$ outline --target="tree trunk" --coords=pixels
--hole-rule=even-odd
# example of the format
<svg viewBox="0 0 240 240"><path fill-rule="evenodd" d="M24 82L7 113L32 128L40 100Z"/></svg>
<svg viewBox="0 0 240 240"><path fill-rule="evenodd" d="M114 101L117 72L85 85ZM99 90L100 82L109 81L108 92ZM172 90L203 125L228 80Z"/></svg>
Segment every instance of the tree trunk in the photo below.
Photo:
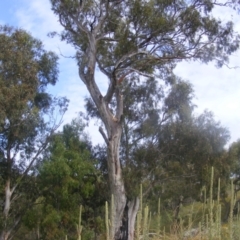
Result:
<svg viewBox="0 0 240 240"><path fill-rule="evenodd" d="M8 240L9 236L9 232L8 232L4 230L3 230L0 237L0 240Z"/></svg>
<svg viewBox="0 0 240 240"><path fill-rule="evenodd" d="M3 214L3 227L1 231L0 240L7 240L9 237L10 233L11 232L7 231L7 223L9 211L10 210L11 200L12 193L10 184L10 180L9 178L6 182L5 191L5 200Z"/></svg>
<svg viewBox="0 0 240 240"><path fill-rule="evenodd" d="M110 230L110 239L121 240L134 240L134 230L136 217L139 207L139 198L135 198L135 199L127 203L127 201L121 167L119 156L119 150L122 130L121 125L117 122L115 126L112 130L113 134L109 140L108 149L108 159L109 179L111 192L113 196L114 202L114 206L113 211L111 217L112 220Z"/></svg>
<svg viewBox="0 0 240 240"><path fill-rule="evenodd" d="M98 104L99 108L98 108L107 133L107 137L104 132L100 127L100 133L102 134L105 141L107 145L107 153L108 173L109 177L110 191L113 196L114 201L113 208L111 214L110 239L121 240L133 240L134 228L136 216L139 206L139 200L137 199L127 204L127 200L126 195L122 173L121 165L119 157L120 146L122 131L121 118L123 110L122 103L122 97L116 90L117 107L115 117L111 112L106 101L102 98Z"/></svg>
<svg viewBox="0 0 240 240"><path fill-rule="evenodd" d="M111 214L110 239L121 240L123 237L123 224L124 220L123 218L125 206L127 201L119 156L120 146L122 131L123 100L123 98L117 85L116 76L109 78L110 82L106 95L103 97L96 83L95 79L96 57L96 40L94 32L88 32L89 47L84 58L87 59L87 66L85 61L79 62L79 73L81 80L85 83L88 90L100 114L101 119L104 124L106 132L100 127L99 130L103 137L107 146L107 160L110 190L112 197L113 195L114 203ZM131 211L131 217L130 215L131 223L130 232L133 233L134 223L135 222L134 217L135 211ZM114 95L116 103L115 113L113 113L109 106L112 100Z"/></svg>
<svg viewBox="0 0 240 240"><path fill-rule="evenodd" d="M128 204L128 240L134 240L134 235L135 223L136 217L139 207L140 202L138 197L136 198L130 202Z"/></svg>
<svg viewBox="0 0 240 240"><path fill-rule="evenodd" d="M126 197L124 183L122 177L122 173L120 161L119 156L119 151L121 135L121 125L117 122L113 124L113 128L109 131L113 133L109 136L108 147L108 169L109 179L111 194L113 195L114 201L114 206L113 211L111 214L111 221L112 219L110 230L110 239L121 239L121 232L120 228L122 224L122 221L124 209L126 205Z"/></svg>
<svg viewBox="0 0 240 240"><path fill-rule="evenodd" d="M10 179L8 179L6 183L5 190L5 201L3 215L5 219L7 219L10 208L11 200L12 192L10 186Z"/></svg>

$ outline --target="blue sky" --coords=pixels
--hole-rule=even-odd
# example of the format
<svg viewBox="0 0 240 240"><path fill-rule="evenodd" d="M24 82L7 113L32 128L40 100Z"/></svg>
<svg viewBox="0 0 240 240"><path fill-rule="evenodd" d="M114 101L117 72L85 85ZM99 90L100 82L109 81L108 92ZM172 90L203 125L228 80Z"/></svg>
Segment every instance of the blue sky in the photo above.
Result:
<svg viewBox="0 0 240 240"><path fill-rule="evenodd" d="M48 88L54 96L66 96L70 101L69 109L64 118L65 123L69 122L76 116L78 112L83 110L84 103L83 98L88 95L87 90L79 78L75 61L73 59L61 57L61 54L65 56L74 56L74 49L70 46L60 41L56 38L52 39L46 36L50 31L61 31L61 27L56 16L52 13L49 0L9 0L0 2L0 24L6 24L25 29L35 37L43 41L45 49L54 51L60 56L59 67L60 70L59 81L56 86ZM205 108L215 113L215 119L220 121L222 125L228 128L231 134L231 142L236 141L240 136L240 68L232 69L225 67L219 69L215 68L214 63L206 65L195 62L183 62L177 66L175 71L177 75L189 81L193 84L196 97L193 102L198 106L195 113L202 113ZM236 26L236 31L240 31L240 16L233 11L228 10L221 8L214 14L227 19L232 19ZM101 137L93 123L91 123L88 131L94 143L102 142ZM240 66L240 50L231 57L229 65L231 67ZM107 80L99 74L98 81L103 90L107 83Z"/></svg>

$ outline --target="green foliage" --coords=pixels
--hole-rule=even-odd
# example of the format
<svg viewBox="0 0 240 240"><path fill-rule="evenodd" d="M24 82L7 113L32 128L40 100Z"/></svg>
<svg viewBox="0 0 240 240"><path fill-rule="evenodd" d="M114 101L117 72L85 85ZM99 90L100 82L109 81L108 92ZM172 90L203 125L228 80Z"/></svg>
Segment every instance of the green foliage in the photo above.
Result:
<svg viewBox="0 0 240 240"><path fill-rule="evenodd" d="M41 154L48 144L51 134L55 131L59 124L57 119L53 119L53 113L59 110L61 116L66 111L67 101L64 97L60 99L53 98L45 91L48 84L54 85L57 81L58 73L57 62L58 58L54 53L45 51L40 41L34 38L24 30L20 29L16 29L6 26L0 26L0 99L1 103L0 108L0 182L0 193L3 208L0 217L0 238L5 238L5 234L9 231L9 237L14 234L20 223L24 215L26 209L30 208L39 195L35 172L34 168L39 159ZM6 190L11 194L9 195Z"/></svg>
<svg viewBox="0 0 240 240"><path fill-rule="evenodd" d="M6 151L8 145L13 149L20 150L22 145L28 146L30 152L33 146L30 147L30 144L44 125L42 117L43 112L47 113L49 111L50 107L56 104L49 94L45 93L45 89L48 84L55 84L58 76L57 61L57 57L54 53L45 51L40 41L35 39L22 29L15 29L5 26L0 26L0 46L1 50L0 57L0 99L1 103L0 110L0 125L1 147L1 151Z"/></svg>
<svg viewBox="0 0 240 240"><path fill-rule="evenodd" d="M176 60L192 58L201 60L207 62L217 59L217 63L220 67L228 59L228 55L237 50L239 46L239 37L233 33L233 24L229 21L225 25L216 19L211 14L216 5L223 5L225 4L209 1L161 1L157 0L145 1L141 0L112 2L84 1L79 2L74 0L68 1L52 0L52 10L59 16L61 24L66 28L62 33L62 39L74 45L79 51L79 61L82 61L81 57L86 53L88 46L88 38L87 31L91 31L95 30L97 41L97 56L100 67L106 73L110 73L118 61L122 58L121 69L123 70L131 67L139 71L151 73L155 69L162 69L163 66L170 66ZM128 60L123 58L129 54L136 53L140 54L134 54ZM142 54L139 52L147 50L149 54ZM85 28L78 28L77 21ZM78 16L77 20L74 16Z"/></svg>
<svg viewBox="0 0 240 240"><path fill-rule="evenodd" d="M6 118L11 118L15 116L19 119L19 116L26 107L33 107L33 101L38 95L36 94L43 92L45 88L48 84L55 84L58 76L57 61L57 56L51 52L47 52L44 50L40 41L33 38L26 32L20 29L16 30L10 27L4 26L0 26L0 45L1 49L0 58L1 62L0 67L0 85L1 91L0 95L1 105L0 114L1 124L3 124Z"/></svg>
<svg viewBox="0 0 240 240"><path fill-rule="evenodd" d="M151 201L155 202L160 195L164 204L169 208L169 202L174 201L182 195L186 198L192 198L199 199L199 191L209 180L209 171L212 165L215 167L215 180L222 177L222 194L226 188L230 173L231 162L229 161L227 153L224 147L229 138L229 133L227 129L222 127L220 123L215 121L212 113L206 111L202 114L198 116L193 115L194 106L192 102L193 94L192 86L188 82L175 78L167 90L165 85L158 85L155 81L151 80L139 83L136 80L124 86L123 91L125 94L125 101L122 146L123 172L129 199L139 194L136 187L142 182Z"/></svg>
<svg viewBox="0 0 240 240"><path fill-rule="evenodd" d="M166 79L167 85L161 85L152 79L138 81L136 78L131 79L130 83L123 84L122 91L125 97L122 144L121 151L122 162L124 178L126 183L127 194L130 199L139 194L138 187L141 182L147 190L145 194L149 197L149 204L156 202L160 195L166 207L171 208L171 201L174 202L182 195L187 199L192 197L199 200L201 188L209 182L209 173L211 166L215 167L215 183L220 176L222 180L221 189L221 193L224 194L231 171L233 161L229 159L227 152L224 147L229 139L229 134L228 130L215 120L213 114L207 111L198 116L194 116L194 107L192 100L194 95L192 86L187 82L172 75L171 79ZM91 118L100 116L92 101L87 99L87 109ZM105 160L101 160L101 164L104 164L106 160L106 155ZM105 172L107 167L105 163L103 166ZM148 199L145 195L145 200Z"/></svg>
<svg viewBox="0 0 240 240"><path fill-rule="evenodd" d="M105 193L103 189L104 185L101 181L101 174L95 167L95 160L92 159L90 151L91 147L86 135L83 131L84 127L83 123L79 120L73 120L71 124L64 125L62 132L56 133L53 137L48 150L42 163L39 167L38 185L41 192L41 199L38 200L39 204L39 212L34 209L29 211L25 219L25 225L32 231L36 231L37 222L40 230L40 234L43 239L59 239L63 238L67 235L69 239L76 239L78 235L76 224L78 224L79 218L78 209L81 204L84 206L82 212L82 225L84 225L82 232L83 239L92 239L93 233L98 234L102 229L102 205L105 199L100 196Z"/></svg>
<svg viewBox="0 0 240 240"><path fill-rule="evenodd" d="M240 140L237 140L237 141L231 144L228 151L228 155L229 159L232 164L231 169L234 176L235 174L236 178L239 178L240 172L240 160L239 162L240 158Z"/></svg>

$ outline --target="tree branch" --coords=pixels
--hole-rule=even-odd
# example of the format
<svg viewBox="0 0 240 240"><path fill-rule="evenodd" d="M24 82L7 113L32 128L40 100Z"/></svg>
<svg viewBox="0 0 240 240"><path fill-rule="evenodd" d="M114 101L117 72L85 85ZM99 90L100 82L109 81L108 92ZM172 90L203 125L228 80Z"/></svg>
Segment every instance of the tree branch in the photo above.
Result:
<svg viewBox="0 0 240 240"><path fill-rule="evenodd" d="M120 93L119 89L117 89L116 94L117 103L116 116L117 119L120 123L123 113L123 97Z"/></svg>
<svg viewBox="0 0 240 240"><path fill-rule="evenodd" d="M122 57L121 58L115 65L114 68L115 69L117 70L122 63L128 59L129 59L135 56L143 54L141 55L149 55L149 52L147 51L138 51L136 52L130 53L126 55L125 55Z"/></svg>
<svg viewBox="0 0 240 240"><path fill-rule="evenodd" d="M94 29L94 31L93 31L95 36L97 36L98 33L102 27L104 22L106 19L108 15L109 9L109 1L106 1L105 5L105 9L106 11L104 15L103 12L102 7L100 7L100 17L99 21L97 25ZM100 5L102 5L101 2Z"/></svg>
<svg viewBox="0 0 240 240"><path fill-rule="evenodd" d="M109 144L108 138L107 137L103 129L101 128L103 127L99 127L99 131L101 134L107 145Z"/></svg>

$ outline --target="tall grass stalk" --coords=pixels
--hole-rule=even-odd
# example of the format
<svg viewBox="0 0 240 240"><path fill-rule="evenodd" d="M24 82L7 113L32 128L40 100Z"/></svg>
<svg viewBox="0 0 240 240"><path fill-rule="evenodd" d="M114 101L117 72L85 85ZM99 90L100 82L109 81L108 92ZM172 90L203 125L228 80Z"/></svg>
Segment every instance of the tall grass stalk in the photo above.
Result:
<svg viewBox="0 0 240 240"><path fill-rule="evenodd" d="M109 233L109 224L108 209L108 203L106 200L105 205L105 219L106 233L106 240L110 240Z"/></svg>
<svg viewBox="0 0 240 240"><path fill-rule="evenodd" d="M221 211L220 196L220 184L221 186L220 177L218 180L218 186L217 201L216 217L217 232L217 236L219 240L221 240Z"/></svg>
<svg viewBox="0 0 240 240"><path fill-rule="evenodd" d="M202 223L200 221L198 226L199 230L199 239L202 239Z"/></svg>
<svg viewBox="0 0 240 240"><path fill-rule="evenodd" d="M115 204L114 200L115 201L113 194L111 196L111 205L110 220L110 225L114 223L113 222L114 216L113 215L115 211L114 210ZM113 238L113 236L110 237Z"/></svg>
<svg viewBox="0 0 240 240"><path fill-rule="evenodd" d="M140 240L141 228L142 217L143 211L143 203L142 199L143 201L142 192L142 184L140 184L140 206L137 214L136 227L136 239L139 240Z"/></svg>
<svg viewBox="0 0 240 240"><path fill-rule="evenodd" d="M209 193L209 198L207 199L206 187L202 187L203 205L199 204L201 211L200 221L197 226L194 218L193 217L195 213L194 210L195 206L198 206L198 203L193 203L191 207L191 211L188 217L188 226L184 226L184 218L187 216L179 216L179 221L173 222L173 229L170 225L170 233L166 232L166 226L161 226L163 225L160 199L158 199L157 215L156 218L155 232L154 240L171 240L175 239L202 240L240 240L240 229L239 202L238 205L236 220L234 219L234 209L236 202L236 198L234 190L233 180L231 181L230 204L230 209L227 228L223 225L222 227L221 217L222 211L220 195L221 189L221 182L219 178L218 181L217 198L215 202L213 199L213 189L214 169L211 168L210 186ZM142 185L140 185L140 207L137 214L135 236L135 240L149 240L150 236L149 232L151 228L151 214L147 205L143 210ZM113 238L109 230L112 223L113 216L112 215L114 207L114 199L112 195L110 207L109 209L108 202L105 203L105 214L106 236L105 240L112 240ZM81 240L82 227L81 223L82 207L80 205L79 217L79 221L77 225L78 240ZM68 236L65 236L65 240L67 240Z"/></svg>
<svg viewBox="0 0 240 240"><path fill-rule="evenodd" d="M140 210L137 214L136 229L136 239L139 240L140 240L140 229L141 221L141 217Z"/></svg>
<svg viewBox="0 0 240 240"><path fill-rule="evenodd" d="M233 180L231 180L231 195L230 206L229 221L229 239L233 239L233 217L234 201L234 191Z"/></svg>
<svg viewBox="0 0 240 240"><path fill-rule="evenodd" d="M143 207L143 195L142 191L143 193L142 188L142 184L140 184L140 207L139 212L140 210L140 219L142 219Z"/></svg>
<svg viewBox="0 0 240 240"><path fill-rule="evenodd" d="M148 221L149 209L147 205L144 209L143 222L143 239L146 240L148 239Z"/></svg>
<svg viewBox="0 0 240 240"><path fill-rule="evenodd" d="M181 217L180 218L180 236L182 239L184 234L183 223L184 223Z"/></svg>
<svg viewBox="0 0 240 240"><path fill-rule="evenodd" d="M81 240L82 228L81 222L82 212L82 205L80 205L79 212L79 219L77 227L77 236L78 238L76 239Z"/></svg>
<svg viewBox="0 0 240 240"><path fill-rule="evenodd" d="M205 186L202 188L203 196L202 211L202 217L201 221L203 226L206 225L205 222L206 207L207 200L206 193L206 186Z"/></svg>
<svg viewBox="0 0 240 240"><path fill-rule="evenodd" d="M209 231L209 221L208 214L206 214L206 224L205 222L206 226L207 231Z"/></svg>
<svg viewBox="0 0 240 240"><path fill-rule="evenodd" d="M239 213L240 215L240 203L238 201L237 208L237 221L239 221L240 220L239 216L240 218Z"/></svg>
<svg viewBox="0 0 240 240"><path fill-rule="evenodd" d="M150 232L150 227L152 218L152 214L153 213L149 212L149 216L148 221L147 230L148 236Z"/></svg>
<svg viewBox="0 0 240 240"><path fill-rule="evenodd" d="M188 218L188 229L190 230L192 228L193 224L193 220L192 219L194 207L194 202L192 205L190 214Z"/></svg>
<svg viewBox="0 0 240 240"><path fill-rule="evenodd" d="M209 240L212 240L213 230L212 232L213 228L213 183L214 173L214 169L212 166L211 170L211 174L210 187L209 205Z"/></svg>
<svg viewBox="0 0 240 240"><path fill-rule="evenodd" d="M161 211L160 210L161 202L159 197L158 202L158 206L157 221L157 236L160 237L160 233L161 233L160 229L161 225Z"/></svg>

